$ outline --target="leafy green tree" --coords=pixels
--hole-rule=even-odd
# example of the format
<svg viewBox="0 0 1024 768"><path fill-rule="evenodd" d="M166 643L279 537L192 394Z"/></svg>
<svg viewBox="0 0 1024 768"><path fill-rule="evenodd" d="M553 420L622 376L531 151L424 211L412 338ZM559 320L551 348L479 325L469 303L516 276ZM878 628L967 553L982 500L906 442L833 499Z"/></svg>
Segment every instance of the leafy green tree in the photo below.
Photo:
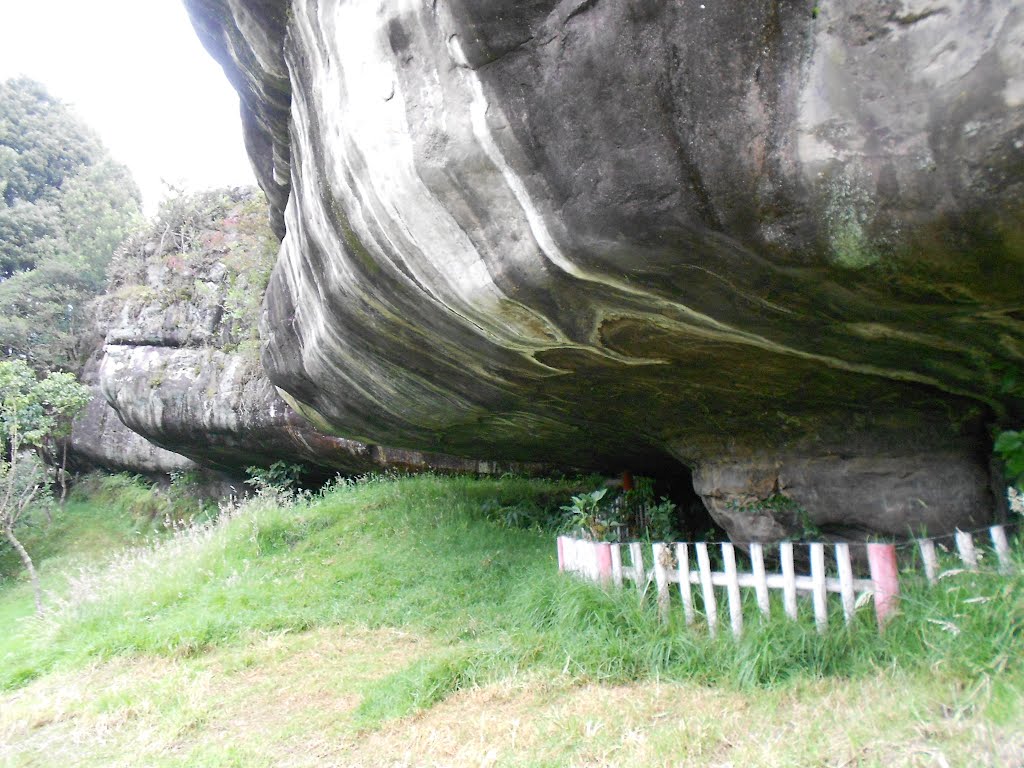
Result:
<svg viewBox="0 0 1024 768"><path fill-rule="evenodd" d="M30 203L53 196L59 192L65 178L74 174L83 166L91 164L104 154L102 146L94 134L82 125L66 107L48 93L42 85L27 78L19 77L0 84L0 145L14 151L18 158L13 162L7 152L9 167L4 181L0 183L0 192L6 205L13 206L19 201Z"/></svg>
<svg viewBox="0 0 1024 768"><path fill-rule="evenodd" d="M35 368L71 367L71 362L81 359L90 350L81 348L86 338L86 320L82 305L95 295L95 282L86 274L67 263L56 259L45 261L35 269L19 273L0 284L0 335L6 356L28 360Z"/></svg>
<svg viewBox="0 0 1024 768"><path fill-rule="evenodd" d="M0 361L0 488L0 530L6 540L17 553L29 574L33 587L37 611L42 611L42 596L38 576L30 555L18 538L16 531L26 512L45 490L46 472L38 453L52 448L59 439L69 433L72 419L90 400L89 388L78 383L72 374L56 372L40 379L23 360Z"/></svg>
<svg viewBox="0 0 1024 768"><path fill-rule="evenodd" d="M0 207L0 279L7 279L18 272L31 269L43 261L57 256L64 246L60 225L58 208L54 203L41 202L37 203L19 203L12 207Z"/></svg>
<svg viewBox="0 0 1024 768"><path fill-rule="evenodd" d="M111 160L97 138L62 104L32 80L21 78L0 83L0 356L27 359L37 370L76 369L83 353L80 334L86 324L85 311L89 301L103 289L106 268L115 248L139 222L139 192L126 169Z"/></svg>

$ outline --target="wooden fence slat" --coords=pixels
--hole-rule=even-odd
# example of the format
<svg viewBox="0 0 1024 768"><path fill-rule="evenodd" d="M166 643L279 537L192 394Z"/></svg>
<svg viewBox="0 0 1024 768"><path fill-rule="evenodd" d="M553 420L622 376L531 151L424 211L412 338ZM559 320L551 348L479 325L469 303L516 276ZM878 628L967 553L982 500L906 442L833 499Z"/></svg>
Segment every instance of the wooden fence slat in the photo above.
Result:
<svg viewBox="0 0 1024 768"><path fill-rule="evenodd" d="M717 629L717 604L711 577L710 562L706 542L699 542L695 544L700 575L705 615L710 635L715 636Z"/></svg>
<svg viewBox="0 0 1024 768"><path fill-rule="evenodd" d="M602 585L606 586L612 581L612 561L611 544L607 542L598 542L594 544L596 558L597 572Z"/></svg>
<svg viewBox="0 0 1024 768"><path fill-rule="evenodd" d="M836 543L835 548L835 555L841 588L840 592L844 615L844 619L847 624L851 623L855 610L856 601L855 597L853 573L849 547L849 543Z"/></svg>
<svg viewBox="0 0 1024 768"><path fill-rule="evenodd" d="M883 628L890 615L897 609L899 594L898 570L895 544L867 543L867 552L871 576L874 583L874 599L879 628Z"/></svg>
<svg viewBox="0 0 1024 768"><path fill-rule="evenodd" d="M678 542L675 546L679 587L684 613L685 621L688 626L693 625L695 617L692 600L689 549L688 544Z"/></svg>
<svg viewBox="0 0 1024 768"><path fill-rule="evenodd" d="M638 590L642 592L646 591L646 573L643 563L641 544L637 542L632 542L629 546L631 556L633 571L633 577L636 583Z"/></svg>
<svg viewBox="0 0 1024 768"><path fill-rule="evenodd" d="M933 585L937 583L937 577L938 563L934 541L930 539L923 539L919 541L919 547L922 557L926 577L929 583Z"/></svg>
<svg viewBox="0 0 1024 768"><path fill-rule="evenodd" d="M621 544L614 542L611 546L612 570L612 579L615 587L620 588L623 586L623 574L621 554Z"/></svg>
<svg viewBox="0 0 1024 768"><path fill-rule="evenodd" d="M727 590L731 627L734 637L738 637L742 634L743 624L743 619L741 598L737 575L737 570L734 545L730 543L722 543L721 548L727 581Z"/></svg>
<svg viewBox="0 0 1024 768"><path fill-rule="evenodd" d="M586 540L567 537L563 545L563 555L565 559L565 570L590 578L595 568L594 548L603 547L605 543L596 543ZM623 581L628 579L636 580L637 572L641 574L641 581L645 582L651 575L643 569L642 556L638 558L639 568L622 562L622 551L624 546L633 549L639 544L611 544L613 576L614 580L616 551ZM680 583L680 579L687 579L692 586L701 584L699 572L688 568L682 577L677 569L666 571L666 577L669 583ZM737 581L740 587L757 589L759 578L758 574L737 572ZM766 573L765 578L767 589L784 589L786 580L783 574ZM812 592L814 587L811 576L794 575L794 584L797 591ZM714 571L710 573L712 585L716 587L728 587L729 580L726 573ZM853 583L855 592L871 590L873 582L869 579L855 578ZM840 580L830 577L826 579L826 591L841 593Z"/></svg>
<svg viewBox="0 0 1024 768"><path fill-rule="evenodd" d="M762 544L754 542L749 545L749 551L753 571L752 575L759 609L764 616L770 616L770 599L764 563Z"/></svg>
<svg viewBox="0 0 1024 768"><path fill-rule="evenodd" d="M792 620L798 619L796 593L796 585L793 548L792 542L781 542L780 547L780 555L783 579L784 605L786 615Z"/></svg>
<svg viewBox="0 0 1024 768"><path fill-rule="evenodd" d="M576 567L576 572L582 576L589 577L588 554L589 549L587 540L579 539L576 543L576 556L577 560Z"/></svg>
<svg viewBox="0 0 1024 768"><path fill-rule="evenodd" d="M794 587L797 592L813 592L814 586L811 576L794 575ZM785 581L783 574L773 573L766 573L765 580L769 591L773 589L784 589ZM752 573L745 573L737 572L737 579L740 588L757 588L757 577ZM853 587L855 592L871 591L874 583L868 578L853 578ZM717 587L728 587L728 577L724 572L712 571L711 576L712 584ZM840 579L826 576L826 591L839 594L842 590ZM699 572L691 569L689 573L689 584L698 586L701 582ZM667 573L667 577L670 583L678 583L680 578L678 571L673 570ZM629 568L625 572L629 575Z"/></svg>
<svg viewBox="0 0 1024 768"><path fill-rule="evenodd" d="M1008 572L1012 569L1009 545L1004 527L1000 525L990 527L990 534L997 556L1001 572Z"/></svg>
<svg viewBox="0 0 1024 768"><path fill-rule="evenodd" d="M668 585L667 570L665 566L665 562L668 551L667 546L662 543L654 543L652 549L653 567L657 592L657 602L659 617L662 621L668 622L670 605L670 596Z"/></svg>
<svg viewBox="0 0 1024 768"><path fill-rule="evenodd" d="M794 587L797 592L813 592L814 584L812 576L794 575ZM768 573L766 579L769 589L784 589L786 581L784 574ZM874 582L866 578L853 578L853 587L855 592L872 591ZM841 594L842 588L839 578L825 577L826 591ZM755 583L753 574L739 574L738 579L741 587L754 587ZM725 586L724 574L712 574L713 583L717 586Z"/></svg>
<svg viewBox="0 0 1024 768"><path fill-rule="evenodd" d="M972 534L957 530L955 533L956 546L961 559L965 566L971 570L976 570L978 566L977 552L976 552Z"/></svg>
<svg viewBox="0 0 1024 768"><path fill-rule="evenodd" d="M811 574L814 584L812 599L816 625L819 632L825 632L828 624L827 601L826 578L824 552L824 545L820 543L812 543L810 547L811 565Z"/></svg>
<svg viewBox="0 0 1024 768"><path fill-rule="evenodd" d="M652 582L656 585L659 616L664 620L670 618L672 582L678 584L687 626L694 624L697 614L692 586L700 584L709 634L716 635L719 618L715 587L726 587L729 604L730 625L734 635L739 636L743 631L742 588L754 588L759 610L765 616L771 615L770 589L782 589L785 614L792 619L798 619L798 591L810 592L817 628L824 632L828 624L828 591L840 594L845 623L850 624L855 614L857 593L872 590L880 629L899 603L899 584L895 545L868 543L867 550L871 579L854 578L849 543L839 542L834 545L838 579L826 573L824 543L809 543L811 575L798 575L795 570L793 541L779 543L780 573L765 573L763 545L756 542L749 545L752 573L740 573L737 568L735 546L727 542L721 545L724 572L712 571L708 543L656 543L652 545L653 564L649 572L644 566L642 546L638 541L627 544L596 542L570 536L558 536L556 540L559 569L605 585L613 583L620 588L627 579L633 579L642 594ZM955 534L957 552L965 567L976 570L981 556L972 534L958 530ZM1001 571L1012 568L1012 555L1004 526L996 525L988 529ZM917 540L928 581L934 585L938 578L937 546L932 539ZM690 557L691 548L696 550L698 567L694 571ZM623 563L623 546L628 546L631 563Z"/></svg>

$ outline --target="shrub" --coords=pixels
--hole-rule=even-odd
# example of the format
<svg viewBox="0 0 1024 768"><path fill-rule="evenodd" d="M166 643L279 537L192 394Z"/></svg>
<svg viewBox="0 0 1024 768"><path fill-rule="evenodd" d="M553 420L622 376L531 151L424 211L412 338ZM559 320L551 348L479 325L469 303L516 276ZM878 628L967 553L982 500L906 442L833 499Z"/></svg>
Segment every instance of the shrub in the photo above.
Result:
<svg viewBox="0 0 1024 768"><path fill-rule="evenodd" d="M1024 431L1011 431L1003 431L995 441L994 448L997 455L1001 458L1005 465L1006 476L1010 483L1020 487L1024 487Z"/></svg>

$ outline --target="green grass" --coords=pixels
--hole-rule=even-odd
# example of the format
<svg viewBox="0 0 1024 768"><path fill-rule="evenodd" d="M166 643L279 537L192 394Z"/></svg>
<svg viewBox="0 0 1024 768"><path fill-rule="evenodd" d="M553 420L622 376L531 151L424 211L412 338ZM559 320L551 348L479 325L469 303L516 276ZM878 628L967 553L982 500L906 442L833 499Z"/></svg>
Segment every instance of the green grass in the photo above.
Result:
<svg viewBox="0 0 1024 768"><path fill-rule="evenodd" d="M811 621L759 620L751 610L742 639L685 629L679 610L667 625L658 621L654 607L632 590L606 591L557 574L551 533L508 528L493 519L519 518L507 511L555 509L575 488L569 484L519 479L444 478L426 475L343 484L310 501L283 505L256 500L227 521L173 535L142 535L133 505L106 498L99 503L71 502L52 529L39 525L27 537L57 609L41 621L30 618L31 598L9 556L0 562L0 622L0 689L15 689L42 675L116 657L150 655L175 659L200 657L215 650L245 646L254 636L335 626L409 631L431 638L431 651L365 686L356 718L365 728L437 703L457 691L519 674L568 675L580 681L685 680L742 691L772 688L832 677L850 679L880 672L935 674L968 693L983 690L989 716L997 723L1020 717L1024 672L1024 580L1020 560L1013 575L960 573L930 589L907 581L900 615L879 635L868 605L849 630L838 620L823 637ZM137 494L136 484L128 483L125 494ZM100 564L79 569L86 559Z"/></svg>

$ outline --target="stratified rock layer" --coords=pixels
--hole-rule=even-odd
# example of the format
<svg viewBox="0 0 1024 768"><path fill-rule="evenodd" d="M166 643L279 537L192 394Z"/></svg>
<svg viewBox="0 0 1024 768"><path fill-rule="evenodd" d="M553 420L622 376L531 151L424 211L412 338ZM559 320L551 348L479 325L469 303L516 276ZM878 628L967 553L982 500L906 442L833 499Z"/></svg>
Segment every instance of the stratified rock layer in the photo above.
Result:
<svg viewBox="0 0 1024 768"><path fill-rule="evenodd" d="M83 380L92 387L92 398L83 412L74 420L71 438L69 445L72 463L81 468L99 468L151 475L165 475L198 469L198 465L186 457L161 448L126 426L105 398L97 383L98 370L89 370Z"/></svg>
<svg viewBox="0 0 1024 768"><path fill-rule="evenodd" d="M768 1L514 0L415 2L411 0L186 0L199 34L240 92L249 149L284 240L266 300L264 365L273 383L320 426L361 441L593 466L636 463L667 453L691 466L710 510L737 536L787 533L785 514L761 526L728 511L783 495L809 520L851 530L941 529L985 519L991 505L985 475L989 424L1019 422L1024 411L1012 374L1024 361L1024 12L1011 3L836 0L816 5Z"/></svg>
<svg viewBox="0 0 1024 768"><path fill-rule="evenodd" d="M284 401L262 371L259 361L256 316L278 244L267 226L264 198L250 190L227 190L171 205L150 234L128 243L114 261L112 285L97 307L104 345L90 365L88 378L99 395L75 424L72 446L78 462L152 474L202 467L239 474L248 466L268 466L276 461L304 464L314 472L356 474L387 469L433 469L492 472L510 468L493 463L368 445L318 432Z"/></svg>

